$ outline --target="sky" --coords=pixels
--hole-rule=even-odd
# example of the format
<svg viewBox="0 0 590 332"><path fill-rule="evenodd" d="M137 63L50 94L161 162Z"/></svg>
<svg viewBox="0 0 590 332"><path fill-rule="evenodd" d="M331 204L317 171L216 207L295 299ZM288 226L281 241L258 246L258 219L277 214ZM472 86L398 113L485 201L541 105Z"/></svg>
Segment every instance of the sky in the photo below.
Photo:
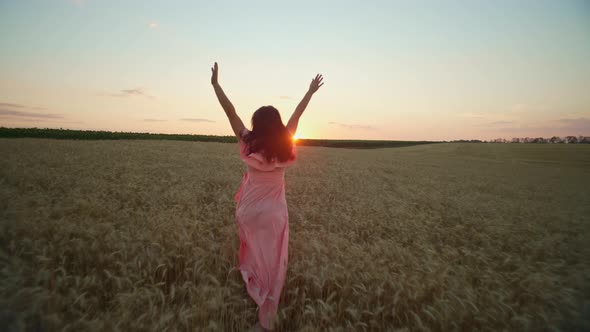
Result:
<svg viewBox="0 0 590 332"><path fill-rule="evenodd" d="M0 126L220 135L232 135L232 130L210 84L211 67L216 60L219 65L219 82L248 128L253 111L265 104L277 107L285 124L317 73L323 74L325 85L315 94L300 121L297 136L304 138L411 140L439 140L590 135L590 1L345 1L217 1L1 0L0 13Z"/></svg>

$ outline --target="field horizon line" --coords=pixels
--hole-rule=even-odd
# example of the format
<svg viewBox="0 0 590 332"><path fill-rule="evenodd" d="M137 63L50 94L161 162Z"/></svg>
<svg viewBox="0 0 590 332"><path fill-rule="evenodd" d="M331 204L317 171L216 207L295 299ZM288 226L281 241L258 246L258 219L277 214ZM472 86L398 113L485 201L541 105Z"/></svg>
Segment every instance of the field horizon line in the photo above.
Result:
<svg viewBox="0 0 590 332"><path fill-rule="evenodd" d="M194 134L172 134L140 132L109 131L105 130L84 130L45 128L16 128L0 127L0 138L40 138L61 139L84 140L166 140L187 141L208 142L231 143L237 143L237 138L231 134L231 136ZM348 139L328 139L306 138L297 138L297 146L314 146L348 148L372 148L395 147L402 147L416 145L442 143L447 141L416 141L394 140L370 140Z"/></svg>

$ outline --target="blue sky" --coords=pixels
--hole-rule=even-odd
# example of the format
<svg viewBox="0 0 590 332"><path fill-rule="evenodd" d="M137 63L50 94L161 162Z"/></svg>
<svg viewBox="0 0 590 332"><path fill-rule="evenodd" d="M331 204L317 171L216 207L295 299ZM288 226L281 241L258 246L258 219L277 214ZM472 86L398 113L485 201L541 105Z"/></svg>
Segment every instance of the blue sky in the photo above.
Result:
<svg viewBox="0 0 590 332"><path fill-rule="evenodd" d="M314 97L302 119L298 136L316 138L392 139L445 139L569 135L590 135L590 44L590 1L350 1L250 2L45 0L41 1L2 1L0 7L0 125L11 127L42 127L230 135L231 130L210 86L210 67L215 60L220 64L220 82L246 124L259 105L275 105L286 121L316 73L323 73L326 83Z"/></svg>

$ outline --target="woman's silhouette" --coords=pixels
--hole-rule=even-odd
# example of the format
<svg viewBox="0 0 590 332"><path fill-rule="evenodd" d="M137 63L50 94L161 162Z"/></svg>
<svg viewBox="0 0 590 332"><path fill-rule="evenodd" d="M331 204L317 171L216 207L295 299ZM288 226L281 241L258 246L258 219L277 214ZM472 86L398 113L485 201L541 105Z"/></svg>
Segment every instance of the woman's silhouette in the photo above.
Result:
<svg viewBox="0 0 590 332"><path fill-rule="evenodd" d="M277 312L281 292L285 282L288 259L288 248L289 230L287 205L285 197L284 176L285 168L295 162L296 156L295 145L292 138L296 131L299 120L314 93L323 85L322 76L318 74L311 82L308 91L296 108L285 127L278 111L272 106L261 106L252 116L252 131L247 130L218 82L218 66L215 62L212 72L211 81L218 99L226 114L239 143L241 159L247 164L247 170L235 198L236 204L236 222L238 226L240 243L238 268L246 285L247 291L258 306L259 325L264 329L271 329Z"/></svg>

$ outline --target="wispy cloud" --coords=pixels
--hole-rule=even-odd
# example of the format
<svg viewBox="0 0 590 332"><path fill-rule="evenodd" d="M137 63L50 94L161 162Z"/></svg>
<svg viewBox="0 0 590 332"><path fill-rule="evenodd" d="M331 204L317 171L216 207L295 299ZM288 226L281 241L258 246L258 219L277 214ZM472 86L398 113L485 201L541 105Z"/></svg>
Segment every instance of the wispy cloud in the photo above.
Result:
<svg viewBox="0 0 590 332"><path fill-rule="evenodd" d="M151 99L154 99L155 97L146 93L144 88L140 87L136 88L130 89L124 89L117 91L119 92L113 92L101 93L98 95L105 96L122 98L135 97L143 97Z"/></svg>
<svg viewBox="0 0 590 332"><path fill-rule="evenodd" d="M482 125L488 126L486 125L495 126L501 126L512 125L516 123L513 121L495 121Z"/></svg>
<svg viewBox="0 0 590 332"><path fill-rule="evenodd" d="M547 106L541 105L537 105L526 103L518 103L513 105L508 109L507 113L517 114L534 113L544 112L549 110Z"/></svg>
<svg viewBox="0 0 590 332"><path fill-rule="evenodd" d="M160 119L147 118L143 120L146 122L164 122L168 120Z"/></svg>
<svg viewBox="0 0 590 332"><path fill-rule="evenodd" d="M58 114L39 113L24 111L9 110L5 109L0 109L0 116L20 117L37 118L56 119L60 119L64 117Z"/></svg>
<svg viewBox="0 0 590 332"><path fill-rule="evenodd" d="M587 123L590 122L590 119L579 117L581 118L563 118L556 120L561 123L570 125L573 124Z"/></svg>
<svg viewBox="0 0 590 332"><path fill-rule="evenodd" d="M590 119L581 117L579 118L563 118L558 120L557 122L562 126L567 129L572 131L576 131L582 134L590 134Z"/></svg>
<svg viewBox="0 0 590 332"><path fill-rule="evenodd" d="M483 118L487 116L487 114L483 112L463 112L465 113L460 113L459 115L464 117L473 118Z"/></svg>
<svg viewBox="0 0 590 332"><path fill-rule="evenodd" d="M26 106L20 104L6 103L0 103L0 107L18 108L25 108Z"/></svg>
<svg viewBox="0 0 590 332"><path fill-rule="evenodd" d="M334 125L341 126L339 127L350 129L360 129L364 130L375 129L375 127L367 125L348 124L346 124L335 122L329 122L329 124Z"/></svg>
<svg viewBox="0 0 590 332"><path fill-rule="evenodd" d="M215 123L215 121L207 119L201 118L182 118L180 119L181 121L196 122L214 123Z"/></svg>
<svg viewBox="0 0 590 332"><path fill-rule="evenodd" d="M491 120L501 118L499 119L507 118L509 119L520 118L536 114L545 113L549 112L550 108L544 105L535 105L524 103L517 103L495 111L475 111L458 113L457 115L463 117L467 118L482 119L487 119Z"/></svg>
<svg viewBox="0 0 590 332"><path fill-rule="evenodd" d="M2 102L4 103L0 103L0 117L5 118L18 118L22 119L26 118L34 120L35 119L39 120L42 119L62 119L64 118L61 114L38 112L31 112L38 110L45 110L45 108L41 107L30 106L22 104L10 103L6 103Z"/></svg>
<svg viewBox="0 0 590 332"><path fill-rule="evenodd" d="M5 108L15 108L24 109L22 108L33 110L45 110L47 109L42 107L28 106L20 104L8 103L0 103L0 107Z"/></svg>
<svg viewBox="0 0 590 332"><path fill-rule="evenodd" d="M538 125L524 125L511 127L507 127L493 128L494 132L504 133L513 135L536 136L542 135L539 133L552 133L556 132L556 128L552 126L548 126L542 125L536 124ZM548 134L544 136L552 135Z"/></svg>
<svg viewBox="0 0 590 332"><path fill-rule="evenodd" d="M514 125L514 122L512 126L503 126L488 129L499 132L508 133L515 135L519 135L528 134L537 136L568 135L590 135L590 119L581 117L582 118L564 118L551 121L546 121L528 124Z"/></svg>

